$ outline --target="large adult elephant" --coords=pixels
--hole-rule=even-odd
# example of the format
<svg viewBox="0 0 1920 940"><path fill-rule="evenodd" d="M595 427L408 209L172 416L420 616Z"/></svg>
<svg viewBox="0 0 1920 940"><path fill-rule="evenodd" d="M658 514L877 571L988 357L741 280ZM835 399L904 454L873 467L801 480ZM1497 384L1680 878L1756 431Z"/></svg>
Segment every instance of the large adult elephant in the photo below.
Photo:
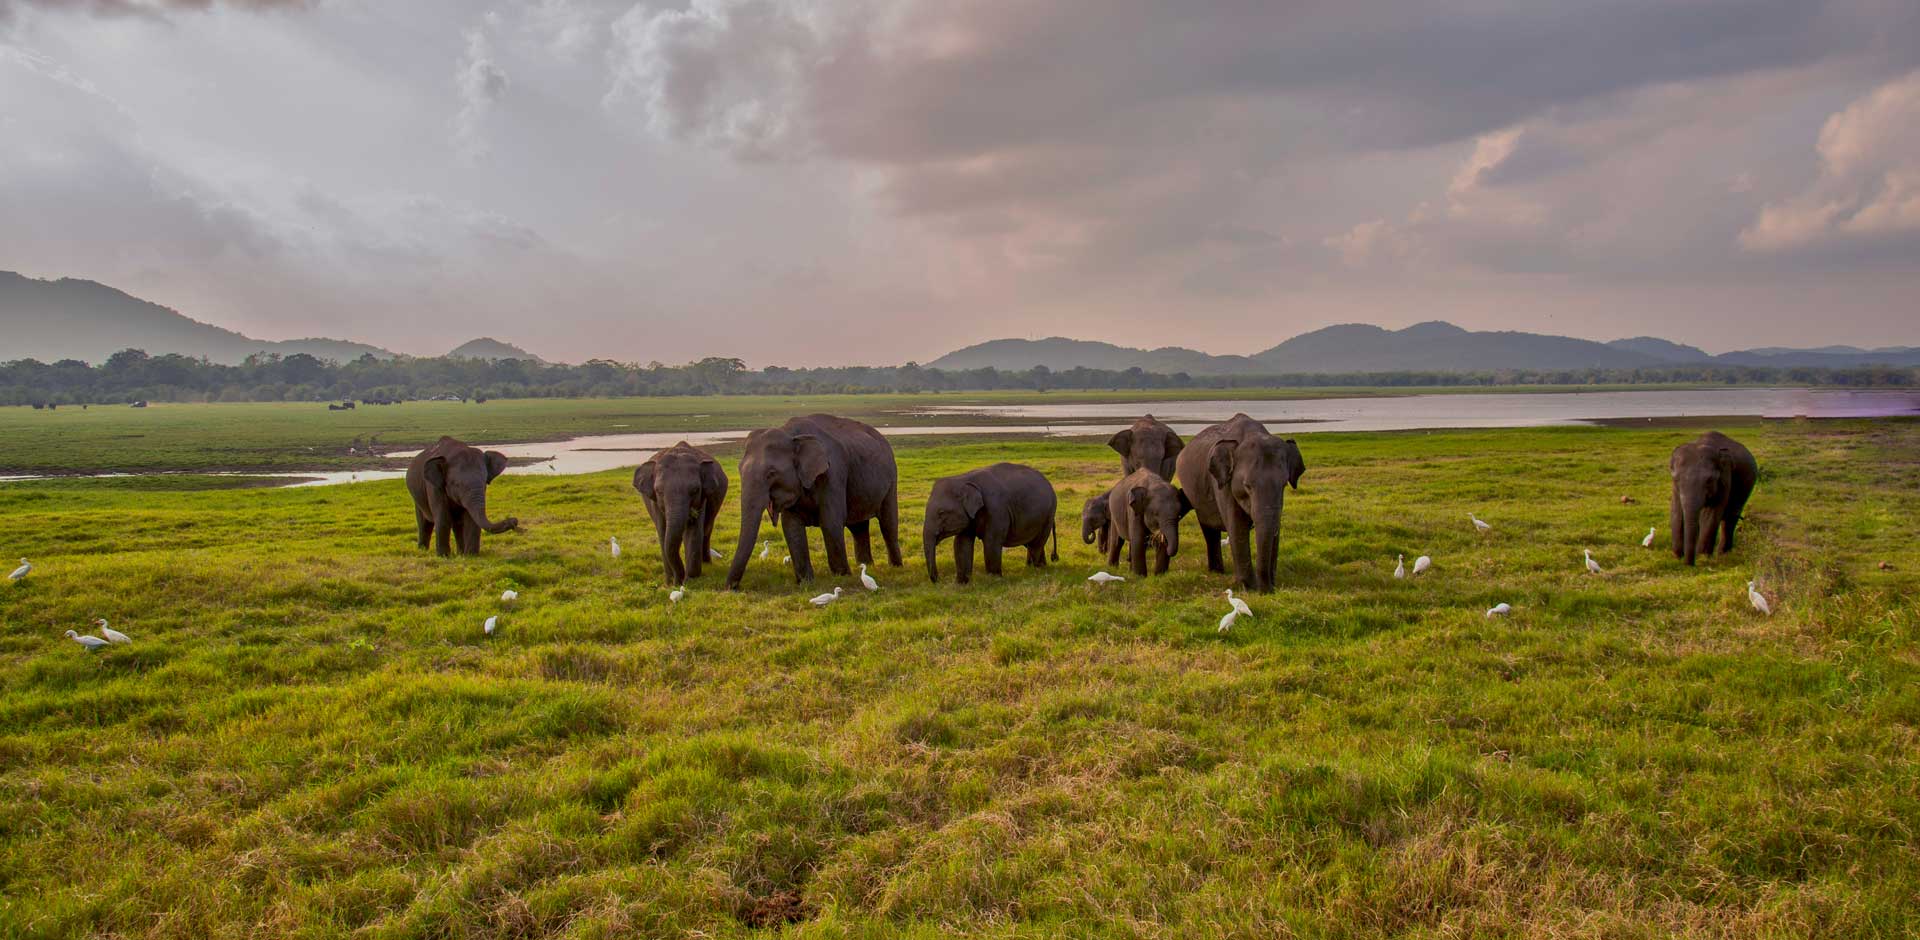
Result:
<svg viewBox="0 0 1920 940"><path fill-rule="evenodd" d="M449 556L449 538L456 535L459 554L478 554L481 532L497 534L517 528L517 519L511 517L497 524L489 520L486 509L486 486L506 468L509 458L497 451L483 451L445 435L413 458L406 473L406 483L415 504L419 547L424 548L433 539L438 556Z"/></svg>
<svg viewBox="0 0 1920 940"><path fill-rule="evenodd" d="M1736 527L1757 481L1757 463L1749 449L1718 431L1709 431L1693 441L1676 448L1670 458L1671 493L1670 506L1670 532L1674 556L1694 566L1697 554L1714 555L1717 533L1720 553L1732 551Z"/></svg>
<svg viewBox="0 0 1920 940"><path fill-rule="evenodd" d="M1286 487L1296 488L1306 468L1295 441L1273 436L1261 423L1242 413L1197 433L1178 459L1178 475L1200 525L1210 571L1224 572L1219 539L1223 532L1229 536L1236 584L1244 589L1270 593L1275 586L1279 531Z"/></svg>
<svg viewBox="0 0 1920 940"><path fill-rule="evenodd" d="M1165 480L1173 481L1176 470L1176 461L1184 446L1181 438L1169 427L1150 414L1136 420L1128 429L1120 431L1110 438L1107 445L1122 456L1123 475L1144 468Z"/></svg>
<svg viewBox="0 0 1920 940"><path fill-rule="evenodd" d="M877 518L892 567L903 565L898 536L898 479L893 451L883 436L863 422L822 414L792 418L779 427L752 431L739 466L742 522L726 585L737 590L758 538L761 513L782 527L797 581L806 582L814 577L805 528L820 527L831 573L850 575L843 530L852 531L859 563L873 565L868 522Z"/></svg>
<svg viewBox="0 0 1920 940"><path fill-rule="evenodd" d="M691 577L699 577L708 555L713 528L728 488L728 479L716 459L684 441L657 453L634 471L633 485L642 497L657 534L667 583L678 586Z"/></svg>

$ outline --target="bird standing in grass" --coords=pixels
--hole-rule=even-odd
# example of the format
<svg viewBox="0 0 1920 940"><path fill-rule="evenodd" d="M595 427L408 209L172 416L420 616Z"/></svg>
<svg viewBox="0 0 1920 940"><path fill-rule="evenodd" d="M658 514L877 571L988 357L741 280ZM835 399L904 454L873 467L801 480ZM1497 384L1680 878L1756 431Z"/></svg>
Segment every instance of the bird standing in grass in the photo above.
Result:
<svg viewBox="0 0 1920 940"><path fill-rule="evenodd" d="M1113 575L1102 570L1088 577L1087 580L1098 584L1102 584L1126 581L1125 577Z"/></svg>
<svg viewBox="0 0 1920 940"><path fill-rule="evenodd" d="M1491 530L1491 525L1479 519L1474 513L1470 512L1469 517L1476 530L1483 533Z"/></svg>
<svg viewBox="0 0 1920 940"><path fill-rule="evenodd" d="M762 546L758 556L759 560L764 560L769 557L770 547L770 540L763 540Z"/></svg>
<svg viewBox="0 0 1920 940"><path fill-rule="evenodd" d="M109 627L106 618L96 618L94 623L99 629L100 635L105 638L108 642L118 644L126 644L131 642L130 638L124 634Z"/></svg>
<svg viewBox="0 0 1920 940"><path fill-rule="evenodd" d="M1242 599L1234 596L1233 588L1229 588L1224 591L1235 614L1246 616L1251 618L1253 614L1248 604Z"/></svg>
<svg viewBox="0 0 1920 940"><path fill-rule="evenodd" d="M1756 582L1750 580L1747 584L1748 599L1751 605L1758 611L1767 616L1771 615L1770 605L1766 597L1757 591L1755 586Z"/></svg>
<svg viewBox="0 0 1920 940"><path fill-rule="evenodd" d="M1396 566L1393 575L1396 579L1405 579L1406 573L1404 562L1404 555L1401 554L1396 556Z"/></svg>
<svg viewBox="0 0 1920 940"><path fill-rule="evenodd" d="M669 594L669 599L671 603L676 603L684 597L686 593L686 589L683 585L674 588Z"/></svg>
<svg viewBox="0 0 1920 940"><path fill-rule="evenodd" d="M1649 548L1653 547L1657 529L1655 526L1650 526L1649 531L1641 542L1642 547Z"/></svg>
<svg viewBox="0 0 1920 940"><path fill-rule="evenodd" d="M621 555L621 547L618 542L616 537L610 537L609 540L611 557L618 559Z"/></svg>
<svg viewBox="0 0 1920 940"><path fill-rule="evenodd" d="M1231 628L1240 614L1240 610L1231 610L1222 617L1218 623L1217 632L1226 632Z"/></svg>
<svg viewBox="0 0 1920 940"><path fill-rule="evenodd" d="M721 560L724 557L722 553L716 549L710 547L708 550L710 559L717 561Z"/></svg>
<svg viewBox="0 0 1920 940"><path fill-rule="evenodd" d="M1512 609L1508 603L1502 602L1487 610L1486 617L1490 619L1496 616L1504 616L1510 613Z"/></svg>
<svg viewBox="0 0 1920 940"><path fill-rule="evenodd" d="M832 592L818 595L810 599L810 603L819 607L823 607L831 603L839 598L842 592L842 588L836 587Z"/></svg>
<svg viewBox="0 0 1920 940"><path fill-rule="evenodd" d="M517 591L513 590L504 590L500 599L502 603L511 603L517 600L519 596Z"/></svg>
<svg viewBox="0 0 1920 940"><path fill-rule="evenodd" d="M10 581L17 582L23 579L33 570L33 565L24 557L20 559L20 566L11 572L8 577Z"/></svg>
<svg viewBox="0 0 1920 940"><path fill-rule="evenodd" d="M487 618L483 624L483 631L485 635L490 636L495 634L497 627L498 616L494 615Z"/></svg>
<svg viewBox="0 0 1920 940"><path fill-rule="evenodd" d="M65 637L74 640L90 652L99 650L109 645L108 641L89 635L82 636L71 630L65 631Z"/></svg>
<svg viewBox="0 0 1920 940"><path fill-rule="evenodd" d="M1432 561L1430 557L1426 555L1420 555L1415 561L1412 573L1417 576L1424 572L1431 567Z"/></svg>
<svg viewBox="0 0 1920 940"><path fill-rule="evenodd" d="M1585 567L1590 573L1597 574L1602 573L1602 568L1598 562L1594 560L1591 556L1590 550L1583 549L1583 554L1585 557Z"/></svg>
<svg viewBox="0 0 1920 940"><path fill-rule="evenodd" d="M867 566L864 564L860 564L860 579L864 587L870 591L879 591L879 585L877 581L867 573Z"/></svg>

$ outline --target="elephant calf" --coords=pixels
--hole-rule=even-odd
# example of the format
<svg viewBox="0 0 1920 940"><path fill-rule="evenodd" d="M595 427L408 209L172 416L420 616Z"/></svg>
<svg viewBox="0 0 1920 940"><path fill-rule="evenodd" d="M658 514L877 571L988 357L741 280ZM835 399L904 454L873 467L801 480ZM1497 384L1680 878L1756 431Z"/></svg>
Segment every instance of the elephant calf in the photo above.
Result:
<svg viewBox="0 0 1920 940"><path fill-rule="evenodd" d="M1081 517L1083 543L1096 545L1097 551L1104 555L1108 550L1108 541L1111 530L1111 515L1108 503L1111 490L1088 498L1083 506Z"/></svg>
<svg viewBox="0 0 1920 940"><path fill-rule="evenodd" d="M415 504L419 547L425 548L432 539L440 556L449 556L449 538L456 536L459 554L478 554L481 532L497 534L517 528L517 519L511 517L499 523L490 522L486 509L486 488L507 467L508 457L497 451L482 451L445 435L413 458L406 473L406 483Z"/></svg>
<svg viewBox="0 0 1920 940"><path fill-rule="evenodd" d="M1044 567L1047 560L1045 549L1050 536L1054 539L1053 560L1057 562L1056 495L1050 483L1037 470L1019 464L1003 463L936 480L927 501L922 539L928 576L933 583L939 583L936 555L939 542L953 537L957 582L970 583L976 537L984 543L986 573L997 576L1002 573L1001 552L1007 545L1025 545L1028 567Z"/></svg>
<svg viewBox="0 0 1920 940"><path fill-rule="evenodd" d="M1672 490L1670 502L1670 531L1674 556L1693 566L1699 553L1711 557L1715 552L1717 529L1720 553L1730 552L1734 545L1734 532L1757 481L1757 464L1749 449L1717 431L1709 431L1694 441L1676 448L1669 459Z"/></svg>
<svg viewBox="0 0 1920 940"><path fill-rule="evenodd" d="M635 470L632 484L642 497L659 541L667 584L678 586L690 577L699 577L708 556L712 533L729 485L725 472L711 455L682 441L658 453Z"/></svg>
<svg viewBox="0 0 1920 940"><path fill-rule="evenodd" d="M1147 548L1150 539L1156 555L1153 573L1164 574L1178 550L1178 530L1180 521L1193 507L1184 493L1170 484L1151 469L1143 467L1127 475L1109 492L1108 503L1112 527L1109 535L1108 564L1118 565L1123 541L1130 542L1131 567L1136 576L1148 575Z"/></svg>

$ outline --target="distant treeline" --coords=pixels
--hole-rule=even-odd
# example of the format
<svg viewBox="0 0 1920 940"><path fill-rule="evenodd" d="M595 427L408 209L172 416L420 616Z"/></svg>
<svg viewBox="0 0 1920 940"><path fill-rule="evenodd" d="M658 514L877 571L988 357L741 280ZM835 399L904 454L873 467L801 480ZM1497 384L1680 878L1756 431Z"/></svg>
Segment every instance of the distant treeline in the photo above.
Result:
<svg viewBox="0 0 1920 940"><path fill-rule="evenodd" d="M1387 387L1442 387L1683 383L1864 387L1909 387L1920 385L1920 367L1779 368L1702 365L1662 368L1202 376L1094 369L1003 371L991 368L947 372L918 366L748 369L740 359L715 357L683 365L633 364L596 360L574 366L525 361L434 358L360 359L340 364L306 355L257 355L236 366L176 355L151 356L129 348L97 366L73 359L48 364L29 359L0 364L0 406L132 402L407 400L453 395L465 398L554 398L737 394L806 394L1013 390L1117 390L1356 386Z"/></svg>

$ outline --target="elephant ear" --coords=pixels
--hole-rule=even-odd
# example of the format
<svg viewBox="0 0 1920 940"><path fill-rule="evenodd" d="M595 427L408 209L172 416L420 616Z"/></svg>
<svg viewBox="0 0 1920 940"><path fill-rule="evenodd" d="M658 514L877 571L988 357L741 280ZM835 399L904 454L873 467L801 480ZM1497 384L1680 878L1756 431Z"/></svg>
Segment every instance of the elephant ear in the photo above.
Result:
<svg viewBox="0 0 1920 940"><path fill-rule="evenodd" d="M825 481L830 471L830 464L826 448L816 436L811 434L801 434L793 437L798 471L802 488L811 491Z"/></svg>
<svg viewBox="0 0 1920 940"><path fill-rule="evenodd" d="M968 517L975 517L984 509L985 503L984 496L977 487L971 484L965 484L960 487L959 498L962 507Z"/></svg>
<svg viewBox="0 0 1920 940"><path fill-rule="evenodd" d="M500 475L507 468L509 458L499 451L487 451L484 455L485 464L487 469L487 479L489 483Z"/></svg>
<svg viewBox="0 0 1920 940"><path fill-rule="evenodd" d="M1136 485L1130 489L1128 502L1136 516L1143 518L1149 505L1150 495L1148 488L1144 485Z"/></svg>
<svg viewBox="0 0 1920 940"><path fill-rule="evenodd" d="M1122 456L1124 461L1130 459L1133 443L1133 433L1130 429L1118 432L1109 439L1108 446Z"/></svg>
<svg viewBox="0 0 1920 940"><path fill-rule="evenodd" d="M1286 439L1288 461L1289 465L1289 485L1295 490L1299 490L1299 481L1307 469L1302 455L1294 439Z"/></svg>
<svg viewBox="0 0 1920 940"><path fill-rule="evenodd" d="M657 470L657 463L653 460L648 460L634 471L632 483L634 487L644 499L652 502L655 498L655 477Z"/></svg>
<svg viewBox="0 0 1920 940"><path fill-rule="evenodd" d="M427 460L423 466L423 475L427 482L436 488L443 488L446 484L447 459L443 456L435 456Z"/></svg>
<svg viewBox="0 0 1920 940"><path fill-rule="evenodd" d="M1216 485L1223 489L1227 488L1230 484L1233 468L1234 452L1240 442L1236 439L1221 439L1214 443L1209 459L1209 473Z"/></svg>
<svg viewBox="0 0 1920 940"><path fill-rule="evenodd" d="M703 491L723 497L728 487L728 480L724 470L713 457L703 457L700 464L700 469Z"/></svg>
<svg viewBox="0 0 1920 940"><path fill-rule="evenodd" d="M1164 458L1170 467L1184 449L1185 445L1182 439L1175 433L1168 431ZM1173 476L1169 474L1165 477L1170 480Z"/></svg>

